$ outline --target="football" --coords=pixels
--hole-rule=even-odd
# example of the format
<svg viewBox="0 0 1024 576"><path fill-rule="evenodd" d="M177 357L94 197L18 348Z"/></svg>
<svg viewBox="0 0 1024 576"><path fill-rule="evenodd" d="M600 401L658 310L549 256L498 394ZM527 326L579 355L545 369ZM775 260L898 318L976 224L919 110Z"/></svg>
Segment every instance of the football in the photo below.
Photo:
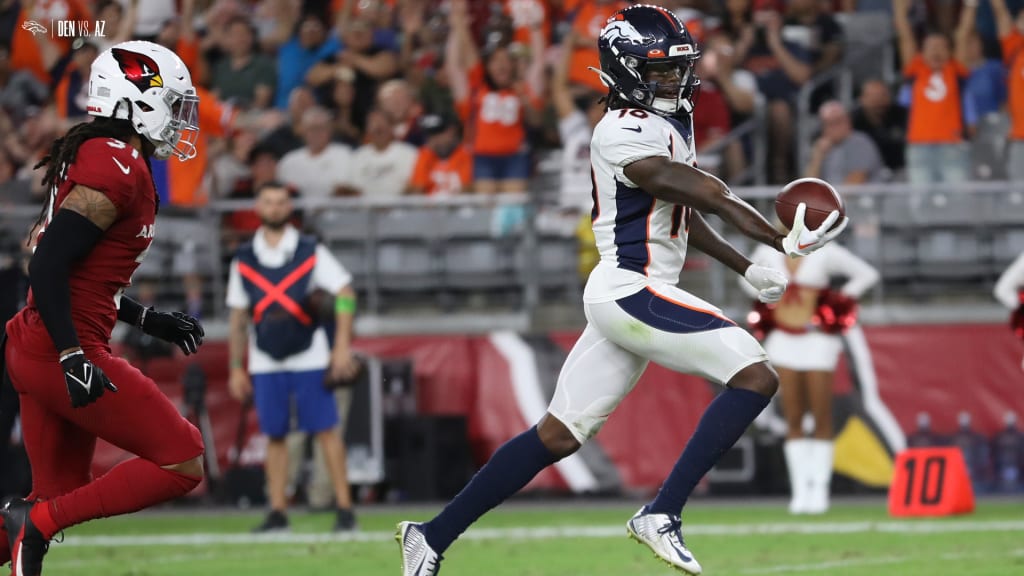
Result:
<svg viewBox="0 0 1024 576"><path fill-rule="evenodd" d="M809 229L817 229L833 210L839 210L840 216L833 228L839 224L845 214L845 206L843 200L832 186L824 180L813 178L801 178L794 181L785 186L777 196L775 204L776 214L782 223L787 229L791 229L797 208L800 203L806 203L806 210L804 218L805 224Z"/></svg>

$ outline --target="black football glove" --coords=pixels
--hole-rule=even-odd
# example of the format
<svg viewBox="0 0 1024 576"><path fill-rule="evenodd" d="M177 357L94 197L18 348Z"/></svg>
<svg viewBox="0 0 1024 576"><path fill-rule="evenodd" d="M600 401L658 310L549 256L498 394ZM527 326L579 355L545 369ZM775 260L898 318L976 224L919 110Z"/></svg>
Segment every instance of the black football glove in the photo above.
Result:
<svg viewBox="0 0 1024 576"><path fill-rule="evenodd" d="M145 311L141 324L141 329L147 334L167 342L178 345L186 355L194 354L202 344L205 333L200 323L196 318L180 312L157 312L152 307Z"/></svg>
<svg viewBox="0 0 1024 576"><path fill-rule="evenodd" d="M78 350L67 354L60 358L60 362L63 369L67 388L73 409L83 407L99 399L107 388L112 392L118 392L117 388L100 368L87 359L82 351Z"/></svg>

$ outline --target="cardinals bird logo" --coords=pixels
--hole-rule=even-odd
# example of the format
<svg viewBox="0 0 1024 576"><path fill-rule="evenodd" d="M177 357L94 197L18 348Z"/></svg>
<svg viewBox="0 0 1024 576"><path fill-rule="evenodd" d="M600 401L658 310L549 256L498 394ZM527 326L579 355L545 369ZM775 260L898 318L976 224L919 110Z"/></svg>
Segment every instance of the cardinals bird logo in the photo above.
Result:
<svg viewBox="0 0 1024 576"><path fill-rule="evenodd" d="M113 47L112 54L118 63L127 80L131 82L142 92L154 87L162 87L163 83L159 68L154 60L148 56L139 53Z"/></svg>
<svg viewBox="0 0 1024 576"><path fill-rule="evenodd" d="M48 32L46 28L38 22L31 20L27 20L22 24L22 28L27 31L30 31L34 36L38 33L46 34Z"/></svg>

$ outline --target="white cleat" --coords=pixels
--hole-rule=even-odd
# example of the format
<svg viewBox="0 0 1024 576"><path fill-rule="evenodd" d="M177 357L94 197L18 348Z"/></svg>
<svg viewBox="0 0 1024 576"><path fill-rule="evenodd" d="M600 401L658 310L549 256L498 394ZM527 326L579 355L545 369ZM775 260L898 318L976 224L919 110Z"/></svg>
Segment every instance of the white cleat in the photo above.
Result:
<svg viewBox="0 0 1024 576"><path fill-rule="evenodd" d="M400 546L402 556L403 576L434 576L438 574L443 557L434 551L427 542L420 524L411 522L400 522L397 526L397 531L395 537Z"/></svg>
<svg viewBox="0 0 1024 576"><path fill-rule="evenodd" d="M645 545L653 551L657 557L684 573L693 576L702 574L702 568L690 551L686 548L681 531L681 521L679 517L672 515L648 513L645 506L627 522L627 528L629 535L638 542Z"/></svg>

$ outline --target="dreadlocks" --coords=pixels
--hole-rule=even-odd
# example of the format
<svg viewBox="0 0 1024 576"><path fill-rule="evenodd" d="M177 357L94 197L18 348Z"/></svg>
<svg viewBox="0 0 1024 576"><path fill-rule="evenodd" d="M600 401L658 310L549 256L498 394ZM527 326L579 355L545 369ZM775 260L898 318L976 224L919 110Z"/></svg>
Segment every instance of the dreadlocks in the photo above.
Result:
<svg viewBox="0 0 1024 576"><path fill-rule="evenodd" d="M55 140L51 146L49 153L35 165L34 169L45 167L46 171L42 182L44 189L51 191L48 195L35 226L43 225L56 195L55 192L64 181L68 167L73 164L79 148L85 141L95 138L112 138L128 143L137 133L129 120L100 117L95 117L92 122L85 122L74 126L62 137ZM152 174L149 155L144 153L145 160Z"/></svg>

